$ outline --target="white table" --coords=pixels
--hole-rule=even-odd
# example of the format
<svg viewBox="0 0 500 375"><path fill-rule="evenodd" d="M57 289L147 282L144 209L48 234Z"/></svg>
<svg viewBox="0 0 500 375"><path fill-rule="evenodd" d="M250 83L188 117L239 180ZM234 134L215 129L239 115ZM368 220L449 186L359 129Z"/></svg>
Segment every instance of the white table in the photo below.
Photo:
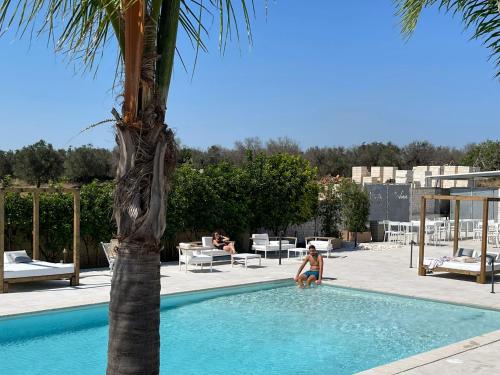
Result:
<svg viewBox="0 0 500 375"><path fill-rule="evenodd" d="M244 261L244 264L246 270L247 268L248 260L251 259L258 259L259 261L259 266L261 266L261 256L260 254L246 253L238 253L236 254L232 254L231 256L232 260L231 263L232 267L234 265L234 261Z"/></svg>
<svg viewBox="0 0 500 375"><path fill-rule="evenodd" d="M290 258L290 252L298 254L298 259L301 261L303 257L307 255L308 251L306 248L290 248L292 249L288 249L288 258Z"/></svg>

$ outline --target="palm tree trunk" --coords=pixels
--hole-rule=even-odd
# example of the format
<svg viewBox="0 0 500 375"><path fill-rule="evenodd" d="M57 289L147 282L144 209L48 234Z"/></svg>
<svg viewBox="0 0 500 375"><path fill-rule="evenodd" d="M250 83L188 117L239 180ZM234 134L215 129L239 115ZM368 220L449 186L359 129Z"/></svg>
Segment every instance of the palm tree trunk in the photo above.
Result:
<svg viewBox="0 0 500 375"><path fill-rule="evenodd" d="M117 223L119 246L111 286L111 299L109 311L109 334L107 375L145 374L159 374L159 356L160 260L160 240L165 228L166 218L166 197L169 176L175 160L175 151L172 132L162 123L157 122L163 118L155 115L155 110L143 112L141 128L135 128L117 123L117 140L120 154L117 172L117 184L115 192L115 209L114 216Z"/></svg>
<svg viewBox="0 0 500 375"><path fill-rule="evenodd" d="M160 361L159 349L160 345L159 325L160 319L160 260L158 246L145 246L139 243L121 242L119 254L114 267L109 312L110 323L109 334L110 339L108 347L108 363L107 374L158 374Z"/></svg>

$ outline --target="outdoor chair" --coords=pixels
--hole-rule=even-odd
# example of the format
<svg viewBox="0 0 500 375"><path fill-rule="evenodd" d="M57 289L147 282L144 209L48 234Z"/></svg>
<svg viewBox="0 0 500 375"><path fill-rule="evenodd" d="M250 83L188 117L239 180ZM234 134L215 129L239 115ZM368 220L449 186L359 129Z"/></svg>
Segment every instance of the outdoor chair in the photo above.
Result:
<svg viewBox="0 0 500 375"><path fill-rule="evenodd" d="M210 272L212 272L213 260L212 255L202 254L205 249L201 246L194 246L189 243L179 243L179 246L177 246L179 258L179 270L183 269L182 268L182 262L185 266L185 273L188 269L188 265L199 265L203 270L203 265L208 264L210 265Z"/></svg>
<svg viewBox="0 0 500 375"><path fill-rule="evenodd" d="M494 247L499 247L500 239L499 223L488 224L488 235L487 233L488 243L492 243Z"/></svg>
<svg viewBox="0 0 500 375"><path fill-rule="evenodd" d="M207 249L201 251L203 255L204 254L209 255L213 257L213 262L225 262L230 261L230 255L232 255L224 250L219 249L215 247L214 246L212 242L212 237L206 236L207 237L202 237L202 241L201 243L202 247L206 248Z"/></svg>
<svg viewBox="0 0 500 375"><path fill-rule="evenodd" d="M116 257L115 256L115 251L113 251L111 246L112 242L107 243L101 242L100 244L103 251L104 252L109 265L109 269L111 274L112 274Z"/></svg>
<svg viewBox="0 0 500 375"><path fill-rule="evenodd" d="M309 245L314 245L318 253L326 253L328 259L330 256L330 254L334 249L333 241L336 239L332 237L319 237L315 236L317 237L306 237L305 239L306 249L307 249Z"/></svg>
<svg viewBox="0 0 500 375"><path fill-rule="evenodd" d="M389 242L401 242L401 241L404 236L404 232L401 228L401 223L396 221L388 221L387 224L387 229L388 227L387 234L387 238Z"/></svg>
<svg viewBox="0 0 500 375"><path fill-rule="evenodd" d="M266 259L267 257L267 252L279 252L280 248L280 242L279 237L269 237L267 233L262 234L252 234L252 250L257 253L258 252L263 252ZM281 250L285 251L292 248L296 248L297 241L297 237L281 237Z"/></svg>

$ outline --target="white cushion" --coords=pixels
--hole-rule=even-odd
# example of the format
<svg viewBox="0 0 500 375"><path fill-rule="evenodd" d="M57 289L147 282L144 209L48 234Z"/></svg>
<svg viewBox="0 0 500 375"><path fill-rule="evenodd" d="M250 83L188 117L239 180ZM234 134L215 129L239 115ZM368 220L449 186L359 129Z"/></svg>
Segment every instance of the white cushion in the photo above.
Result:
<svg viewBox="0 0 500 375"><path fill-rule="evenodd" d="M208 250L203 250L202 253L203 254L209 255L213 257L216 256L225 256L230 255L229 253L224 250L215 249L212 249Z"/></svg>
<svg viewBox="0 0 500 375"><path fill-rule="evenodd" d="M19 256L24 256L28 257L26 250L19 250L15 251L10 251L4 252L4 264L15 264L15 258Z"/></svg>
<svg viewBox="0 0 500 375"><path fill-rule="evenodd" d="M51 263L42 261L35 261L28 263L6 264L4 266L4 279L17 278L38 276L42 276L63 274L74 273L74 265L71 263L67 264L57 263Z"/></svg>
<svg viewBox="0 0 500 375"><path fill-rule="evenodd" d="M296 247L295 246L295 244L292 244L285 240L282 240L281 246L282 250L285 250ZM279 240L275 240L277 241L270 241L270 245L272 246L276 246L279 250Z"/></svg>
<svg viewBox="0 0 500 375"><path fill-rule="evenodd" d="M279 246L277 245L253 245L252 248L253 250L262 251L277 251L279 250Z"/></svg>
<svg viewBox="0 0 500 375"><path fill-rule="evenodd" d="M207 247L213 247L212 237L205 236L207 237L202 237L202 246Z"/></svg>
<svg viewBox="0 0 500 375"><path fill-rule="evenodd" d="M265 240L269 241L269 237L267 233L262 233L264 234L252 234L252 239L254 240L256 239Z"/></svg>
<svg viewBox="0 0 500 375"><path fill-rule="evenodd" d="M465 263L454 261L447 261L437 268L447 268L452 269L469 271L478 272L480 271L480 262L470 263ZM424 258L424 265L429 266L433 258ZM495 262L494 267L495 265L495 270L500 269L500 263ZM491 271L491 265L487 263L486 266L486 271Z"/></svg>
<svg viewBox="0 0 500 375"><path fill-rule="evenodd" d="M263 246L269 245L270 243L268 239L253 239L253 243L254 245Z"/></svg>
<svg viewBox="0 0 500 375"><path fill-rule="evenodd" d="M317 250L326 250L330 248L331 248L329 241L315 240L308 242L308 245L314 245Z"/></svg>
<svg viewBox="0 0 500 375"><path fill-rule="evenodd" d="M244 253L238 253L240 254L235 254L233 255L233 259L256 259L261 258L261 256L260 254Z"/></svg>
<svg viewBox="0 0 500 375"><path fill-rule="evenodd" d="M190 260L189 261L190 264L210 263L211 263L213 259L212 256L204 254L197 254L199 255L192 256Z"/></svg>

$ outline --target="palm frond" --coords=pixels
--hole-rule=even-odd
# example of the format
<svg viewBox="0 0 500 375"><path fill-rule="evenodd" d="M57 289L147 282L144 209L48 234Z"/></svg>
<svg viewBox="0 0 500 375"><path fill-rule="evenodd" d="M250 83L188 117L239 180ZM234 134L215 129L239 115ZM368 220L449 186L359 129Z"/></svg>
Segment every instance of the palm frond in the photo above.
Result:
<svg viewBox="0 0 500 375"><path fill-rule="evenodd" d="M206 46L204 41L208 36L208 28L204 23L206 20L203 15L207 15L211 24L216 17L218 20L219 28L218 32L219 48L224 53L227 44L232 38L233 30L238 41L240 38L240 23L243 23L249 44L253 44L253 39L251 27L251 11L255 16L255 7L254 0L207 0L206 6L202 0L181 0L182 8L181 7L182 20L181 25L191 41L194 47L202 50L206 50ZM236 6L238 2L240 6Z"/></svg>
<svg viewBox="0 0 500 375"><path fill-rule="evenodd" d="M162 97L166 99L170 83L170 77L173 67L173 60L175 53L175 41L177 34L177 24L183 29L195 51L195 57L193 67L193 74L198 60L199 51L208 52L206 40L209 36L209 24L213 23L215 13L219 20L219 49L224 52L227 42L231 37L231 30L235 31L237 41L240 37L238 20L242 20L247 33L248 42L252 45L251 18L248 6L250 2L255 15L254 0L164 0L160 11L158 25L158 52L159 60L157 66L157 77L159 88L162 93ZM172 14L173 8L177 14ZM235 7L237 1L240 6Z"/></svg>
<svg viewBox="0 0 500 375"><path fill-rule="evenodd" d="M472 39L479 39L490 51L490 59L493 60L497 71L495 76L500 77L500 0L396 0L398 10L397 13L401 18L401 25L402 33L407 37L411 36L417 25L418 20L423 9L437 4L439 8L454 15L460 15L465 26L473 30Z"/></svg>
<svg viewBox="0 0 500 375"><path fill-rule="evenodd" d="M95 63L96 56L99 56L109 39L109 29L111 25L118 40L118 44L123 47L122 35L123 27L120 23L120 0L19 0L15 1L9 0L2 0L0 4L0 30L4 31L9 28L15 27L22 36L29 28L31 37L46 34L49 42L53 40L55 49L69 54L72 58L81 59L86 67L92 69Z"/></svg>

